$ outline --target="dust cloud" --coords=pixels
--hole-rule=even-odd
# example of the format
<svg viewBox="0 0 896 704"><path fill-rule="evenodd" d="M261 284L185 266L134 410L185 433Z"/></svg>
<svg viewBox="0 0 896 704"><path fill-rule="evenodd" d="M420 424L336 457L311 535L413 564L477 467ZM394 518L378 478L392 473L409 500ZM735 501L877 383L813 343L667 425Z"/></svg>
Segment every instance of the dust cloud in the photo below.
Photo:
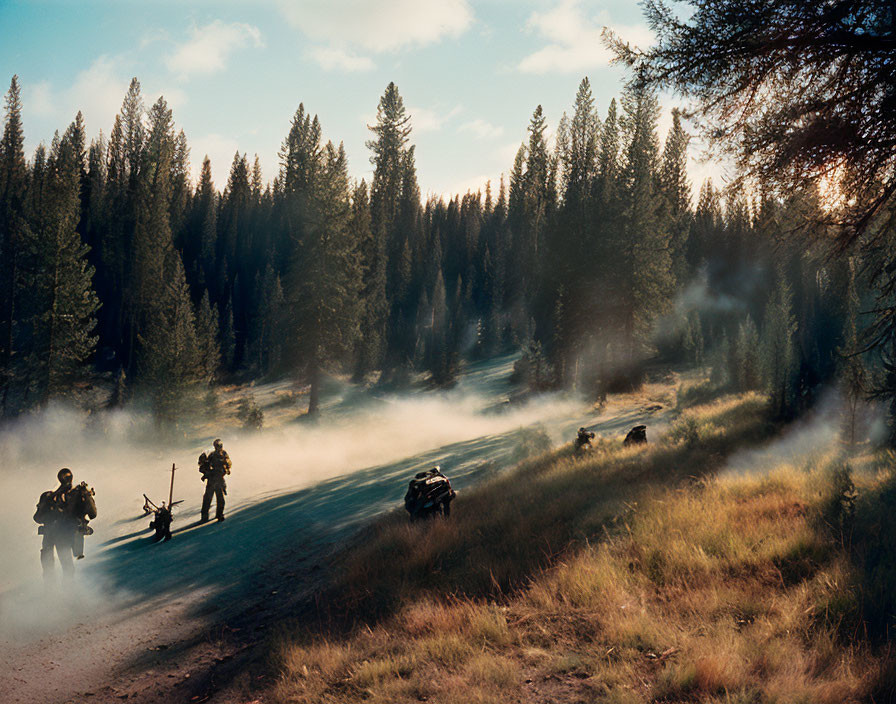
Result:
<svg viewBox="0 0 896 704"><path fill-rule="evenodd" d="M195 460L215 436L194 437L176 445L147 441L150 417L118 410L91 417L63 406L51 406L40 414L18 420L0 432L0 480L6 507L0 514L4 571L0 572L0 637L61 626L96 609L112 609L132 596L112 588L102 572L117 569L112 549L134 541L147 541L149 519L142 512L144 492L156 503L167 499L172 463L176 465L174 499L185 501L175 509L175 530L198 519L203 489ZM521 406L506 403L506 381L512 362L482 367L465 377L454 391L377 397L344 387L329 401L322 419L315 423L292 421L256 432L221 428L218 433L233 461L233 474L228 479L228 514L341 475L402 462L387 480L396 483L395 496L401 498L408 474L432 459L435 449L469 445L473 440L507 435L536 423L548 430L555 441L565 440L576 424L587 420L588 407L579 399L548 395ZM48 610L39 559L40 538L32 516L40 493L56 487L56 472L63 466L71 468L76 482L86 481L95 490L99 516L91 522L96 534L87 538L86 558L76 562L76 585L64 585L64 608ZM453 478L470 466L506 459L508 443L484 446L482 452L446 450L444 471ZM79 615L71 615L72 598L77 600ZM257 388L256 395L264 406L264 387Z"/></svg>

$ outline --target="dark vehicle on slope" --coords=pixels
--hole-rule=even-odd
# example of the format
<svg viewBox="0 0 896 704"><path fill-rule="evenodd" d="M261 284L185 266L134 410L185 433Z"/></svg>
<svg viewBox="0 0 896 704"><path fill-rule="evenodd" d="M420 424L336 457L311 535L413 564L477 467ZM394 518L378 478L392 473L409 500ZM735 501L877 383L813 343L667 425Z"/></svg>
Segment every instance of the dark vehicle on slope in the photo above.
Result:
<svg viewBox="0 0 896 704"><path fill-rule="evenodd" d="M440 472L440 467L436 466L432 469L417 473L410 483L404 499L405 507L409 514L412 521L443 516L447 518L450 514L450 502L456 497L456 492L451 488L450 481Z"/></svg>

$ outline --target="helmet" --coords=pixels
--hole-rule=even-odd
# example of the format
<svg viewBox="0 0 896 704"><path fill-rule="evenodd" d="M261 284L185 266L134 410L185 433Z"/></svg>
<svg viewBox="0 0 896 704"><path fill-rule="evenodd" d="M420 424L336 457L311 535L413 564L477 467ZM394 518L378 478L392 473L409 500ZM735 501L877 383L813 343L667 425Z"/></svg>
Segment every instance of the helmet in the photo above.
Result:
<svg viewBox="0 0 896 704"><path fill-rule="evenodd" d="M72 471L68 468L61 468L57 474L57 478L61 483L66 484L71 484L73 481L73 475Z"/></svg>
<svg viewBox="0 0 896 704"><path fill-rule="evenodd" d="M222 448L223 444L220 438L213 440L213 445L216 450Z"/></svg>

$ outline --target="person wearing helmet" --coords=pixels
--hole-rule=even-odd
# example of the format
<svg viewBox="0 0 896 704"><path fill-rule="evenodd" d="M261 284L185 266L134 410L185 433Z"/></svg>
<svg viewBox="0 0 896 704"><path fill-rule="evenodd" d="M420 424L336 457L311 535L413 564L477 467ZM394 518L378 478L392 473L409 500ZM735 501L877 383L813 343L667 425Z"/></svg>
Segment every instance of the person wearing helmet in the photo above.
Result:
<svg viewBox="0 0 896 704"><path fill-rule="evenodd" d="M57 474L60 485L56 490L44 492L40 497L33 519L39 524L38 534L43 535L40 555L44 578L48 580L53 579L55 572L54 550L59 560L64 576L72 577L74 573L73 556L83 558L83 536L93 532L87 525L88 520L97 517L96 505L93 499L93 492L84 482L74 487L73 474L69 468L63 468Z"/></svg>
<svg viewBox="0 0 896 704"><path fill-rule="evenodd" d="M212 498L216 499L216 520L221 521L225 520L224 513L226 486L225 476L231 473L232 463L227 452L223 448L223 442L219 439L214 439L213 450L200 455L199 463L202 480L206 482L201 511L201 523L208 522Z"/></svg>
<svg viewBox="0 0 896 704"><path fill-rule="evenodd" d="M587 430L583 426L578 429L574 450L578 452L592 449L591 440L595 438L595 433Z"/></svg>
<svg viewBox="0 0 896 704"><path fill-rule="evenodd" d="M410 481L404 501L406 509L410 515L411 521L439 516L450 517L450 504L457 494L452 488L448 479L441 471L441 466L436 466L429 470L420 472Z"/></svg>

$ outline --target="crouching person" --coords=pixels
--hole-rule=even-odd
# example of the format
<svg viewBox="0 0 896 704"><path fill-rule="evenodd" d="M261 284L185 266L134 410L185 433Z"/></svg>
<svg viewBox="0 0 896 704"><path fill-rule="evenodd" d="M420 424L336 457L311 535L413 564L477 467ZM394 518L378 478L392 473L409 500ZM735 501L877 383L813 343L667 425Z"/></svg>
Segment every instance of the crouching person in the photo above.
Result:
<svg viewBox="0 0 896 704"><path fill-rule="evenodd" d="M404 503L412 521L441 515L447 518L450 514L450 503L456 496L456 492L451 488L450 481L439 471L441 467L437 466L429 470L417 473L414 479L410 481L405 497Z"/></svg>

